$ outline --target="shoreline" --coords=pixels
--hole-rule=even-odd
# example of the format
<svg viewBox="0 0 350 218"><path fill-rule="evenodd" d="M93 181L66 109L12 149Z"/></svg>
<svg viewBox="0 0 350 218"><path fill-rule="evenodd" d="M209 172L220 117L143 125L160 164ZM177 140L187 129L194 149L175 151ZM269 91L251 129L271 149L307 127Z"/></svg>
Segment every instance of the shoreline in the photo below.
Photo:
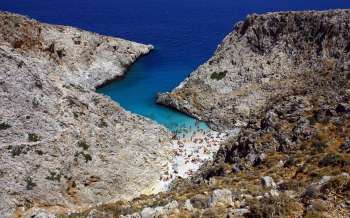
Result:
<svg viewBox="0 0 350 218"><path fill-rule="evenodd" d="M147 195L160 193L161 192L167 192L171 186L172 182L179 178L188 178L194 175L200 168L204 164L208 161L212 160L219 149L222 142L226 140L229 135L227 132L219 132L212 130L208 128L207 130L200 129L194 132L191 132L184 135L181 134L178 138L172 140L172 144L171 151L173 153L173 157L168 161L164 163L164 170L162 175L156 183L142 193Z"/></svg>
<svg viewBox="0 0 350 218"><path fill-rule="evenodd" d="M126 76L126 75L130 70L134 64L142 58L151 53L155 48L153 45L149 44L145 46L147 46L148 47L148 51L140 54L130 63L122 69L121 75L114 75L113 77L105 79L105 80L100 83L95 84L94 89L95 92L98 89L117 81L123 80ZM102 94L100 93L99 93L97 94Z"/></svg>

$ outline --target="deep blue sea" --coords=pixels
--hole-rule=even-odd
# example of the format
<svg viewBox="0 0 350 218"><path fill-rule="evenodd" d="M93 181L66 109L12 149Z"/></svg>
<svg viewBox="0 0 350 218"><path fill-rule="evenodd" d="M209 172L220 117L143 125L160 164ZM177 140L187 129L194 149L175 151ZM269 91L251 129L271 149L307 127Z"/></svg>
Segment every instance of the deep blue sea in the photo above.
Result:
<svg viewBox="0 0 350 218"><path fill-rule="evenodd" d="M274 11L297 10L321 10L339 8L350 8L350 0L222 0L94 0L0 0L0 9L27 15L44 22L58 24L69 25L100 33L154 45L156 49L149 55L142 58L132 67L123 80L114 82L97 91L109 96L128 110L150 118L174 130L182 126L194 126L194 120L185 115L155 104L155 96L157 92L169 91L185 78L199 65L207 60L213 53L218 45L227 33L231 32L235 23L245 18L247 14Z"/></svg>

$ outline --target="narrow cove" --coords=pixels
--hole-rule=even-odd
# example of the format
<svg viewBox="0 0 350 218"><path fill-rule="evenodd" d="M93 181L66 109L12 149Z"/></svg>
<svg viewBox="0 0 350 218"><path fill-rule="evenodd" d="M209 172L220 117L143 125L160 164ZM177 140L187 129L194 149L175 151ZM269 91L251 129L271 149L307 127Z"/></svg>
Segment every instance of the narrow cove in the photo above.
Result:
<svg viewBox="0 0 350 218"><path fill-rule="evenodd" d="M124 108L132 112L149 118L166 127L173 132L178 133L183 133L192 132L199 129L204 130L208 129L207 125L203 122L197 120L187 115L163 106L156 104L155 99L157 92L170 90L174 82L166 78L166 75L177 74L182 74L186 71L186 67L176 69L172 72L167 72L171 69L167 69L163 66L158 69L151 64L158 51L154 51L144 57L140 58L129 70L123 77L116 80L97 89L97 92L111 97L115 101L119 103Z"/></svg>

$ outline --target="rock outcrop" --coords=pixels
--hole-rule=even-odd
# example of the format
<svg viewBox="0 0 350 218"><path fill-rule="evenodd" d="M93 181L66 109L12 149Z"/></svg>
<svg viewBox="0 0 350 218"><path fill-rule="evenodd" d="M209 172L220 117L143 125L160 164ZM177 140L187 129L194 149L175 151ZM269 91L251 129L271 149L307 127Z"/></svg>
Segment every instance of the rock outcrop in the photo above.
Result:
<svg viewBox="0 0 350 218"><path fill-rule="evenodd" d="M350 10L333 10L321 12L288 12L249 16L247 20L236 25L234 32L228 35L218 49L213 58L200 67L173 92L159 95L158 101L211 123L212 128L229 130L239 126L240 132L222 144L214 160L202 167L200 172L189 180L178 180L169 192L156 195L137 198L132 201L96 207L94 213L98 218L107 216L142 217L144 208L148 211L161 211L171 202L177 201L178 208L165 213L171 217L245 217L249 218L312 217L349 217L350 211L350 91ZM80 215L89 215L92 211L86 211Z"/></svg>
<svg viewBox="0 0 350 218"><path fill-rule="evenodd" d="M73 209L111 200L135 197L154 184L161 175L163 162L167 161L170 135L166 129L145 118L129 113L108 98L94 92L94 88L117 76L121 76L132 63L140 56L148 53L153 47L120 39L103 36L70 27L44 24L23 16L2 12L0 16L0 173L0 217L8 217L12 215L31 214L34 208L42 208L59 210Z"/></svg>
<svg viewBox="0 0 350 218"><path fill-rule="evenodd" d="M213 128L221 130L231 129L238 126L246 126L253 117L257 118L267 110L268 105L282 98L295 95L323 96L325 92L327 96L334 96L335 92L344 91L348 86L350 62L350 10L334 10L319 12L292 12L270 13L262 15L251 15L243 22L239 22L235 27L233 32L227 35L212 57L195 71L183 82L170 93L159 94L157 102L169 106L205 121Z"/></svg>

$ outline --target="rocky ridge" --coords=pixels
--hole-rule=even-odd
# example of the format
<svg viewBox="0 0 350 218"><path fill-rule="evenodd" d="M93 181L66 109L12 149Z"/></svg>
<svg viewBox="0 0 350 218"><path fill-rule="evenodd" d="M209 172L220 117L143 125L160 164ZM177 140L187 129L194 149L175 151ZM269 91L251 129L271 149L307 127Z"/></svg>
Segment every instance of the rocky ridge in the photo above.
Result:
<svg viewBox="0 0 350 218"><path fill-rule="evenodd" d="M265 112L268 104L276 98L293 95L293 92L308 93L317 92L321 85L318 79L327 75L329 78L337 81L346 75L342 72L349 70L349 10L334 10L319 12L293 12L269 13L262 15L249 15L246 20L235 25L234 31L226 36L212 57L195 71L172 92L160 94L156 102L169 106L205 121L209 123L214 129L225 130L248 125L248 120Z"/></svg>
<svg viewBox="0 0 350 218"><path fill-rule="evenodd" d="M214 160L206 163L195 176L187 180L177 180L169 192L150 196L141 196L133 200L101 205L76 215L98 218L103 217L246 217L251 218L282 217L305 217L309 218L342 217L349 217L350 211L350 83L350 30L350 10L329 10L331 11L283 12L249 16L246 20L237 24L234 31L228 35L210 60L199 68L177 88L170 93L160 94L157 101L207 121L215 129L228 130L240 127L239 133L231 137L223 143Z"/></svg>
<svg viewBox="0 0 350 218"><path fill-rule="evenodd" d="M0 217L21 216L31 216L39 208L44 208L49 211L62 211L82 208L94 204L119 199L129 199L138 195L158 180L162 173L163 165L168 159L171 134L164 128L145 118L129 113L108 98L92 91L96 87L113 78L123 75L128 67L140 56L148 53L153 47L119 39L100 35L70 27L46 24L15 14L0 12L0 19L0 180Z"/></svg>

